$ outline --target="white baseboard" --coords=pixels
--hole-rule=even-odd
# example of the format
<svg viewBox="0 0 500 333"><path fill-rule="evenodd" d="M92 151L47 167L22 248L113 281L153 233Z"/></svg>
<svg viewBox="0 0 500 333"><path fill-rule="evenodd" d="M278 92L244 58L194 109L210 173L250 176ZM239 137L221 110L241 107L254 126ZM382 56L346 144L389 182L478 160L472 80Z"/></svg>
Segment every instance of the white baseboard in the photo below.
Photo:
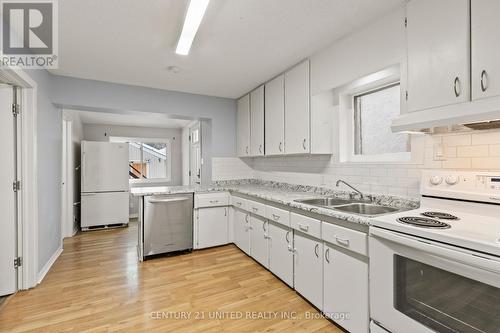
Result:
<svg viewBox="0 0 500 333"><path fill-rule="evenodd" d="M138 218L139 214L137 213L135 214L129 214L129 218L131 219L136 218Z"/></svg>
<svg viewBox="0 0 500 333"><path fill-rule="evenodd" d="M56 251L44 266L38 274L37 284L38 283L39 285L52 266L63 251L62 245L61 247L56 250Z"/></svg>

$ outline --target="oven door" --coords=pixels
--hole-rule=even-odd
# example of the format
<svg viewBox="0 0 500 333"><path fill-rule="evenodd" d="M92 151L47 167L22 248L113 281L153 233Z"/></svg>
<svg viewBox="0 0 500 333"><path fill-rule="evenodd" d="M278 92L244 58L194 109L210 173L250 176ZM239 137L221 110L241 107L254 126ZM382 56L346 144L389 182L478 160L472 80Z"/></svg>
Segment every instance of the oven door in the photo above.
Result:
<svg viewBox="0 0 500 333"><path fill-rule="evenodd" d="M459 248L373 227L370 230L370 302L372 319L393 333L426 333L430 332L459 333L500 333L500 258L485 255Z"/></svg>

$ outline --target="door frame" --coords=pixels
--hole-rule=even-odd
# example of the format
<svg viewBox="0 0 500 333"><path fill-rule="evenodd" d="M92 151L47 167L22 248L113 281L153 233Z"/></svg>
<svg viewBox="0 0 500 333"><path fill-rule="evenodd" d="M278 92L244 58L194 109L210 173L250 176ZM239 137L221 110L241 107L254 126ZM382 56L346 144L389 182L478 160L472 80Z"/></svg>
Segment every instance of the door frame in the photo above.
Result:
<svg viewBox="0 0 500 333"><path fill-rule="evenodd" d="M193 145L199 146L200 153L199 170L199 176L200 186L202 183L202 164L203 166L202 153L203 146L202 137L202 130L201 121L197 121L189 126L189 185L196 185L192 181L195 176L191 172L193 167L192 163ZM192 131L198 128L198 142L195 144L193 144L192 139Z"/></svg>
<svg viewBox="0 0 500 333"><path fill-rule="evenodd" d="M73 127L72 129L73 122L63 116L62 123L62 181L61 186L62 192L61 201L61 245L64 238L72 237L74 233L74 224L73 220L74 212L74 175L75 171L73 159L74 159L73 146Z"/></svg>
<svg viewBox="0 0 500 333"><path fill-rule="evenodd" d="M18 156L22 162L20 168L21 190L19 196L18 233L18 256L22 258L22 264L18 272L18 290L27 289L37 286L38 264L38 210L37 139L37 84L27 73L20 69L5 69L0 69L0 80L4 82L21 88L20 93L21 112L19 118L21 122L21 143L17 146L21 147Z"/></svg>

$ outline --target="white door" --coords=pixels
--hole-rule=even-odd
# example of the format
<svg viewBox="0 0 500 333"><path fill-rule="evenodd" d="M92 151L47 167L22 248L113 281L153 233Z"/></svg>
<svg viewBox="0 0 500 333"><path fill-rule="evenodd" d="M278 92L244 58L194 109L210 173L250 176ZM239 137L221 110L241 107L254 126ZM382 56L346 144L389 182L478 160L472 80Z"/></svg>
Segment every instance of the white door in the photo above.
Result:
<svg viewBox="0 0 500 333"><path fill-rule="evenodd" d="M500 8L500 0L472 0L471 5L471 22L472 62L472 98L475 100L487 97L496 96L500 95L500 64L498 60L500 57L500 46L498 42L500 39L500 22L499 18Z"/></svg>
<svg viewBox="0 0 500 333"><path fill-rule="evenodd" d="M244 211L238 209L234 209L234 226L233 224L234 231L234 241L237 246L243 251L249 255L250 255L250 246L249 227L250 229L249 222L249 214Z"/></svg>
<svg viewBox="0 0 500 333"><path fill-rule="evenodd" d="M94 142L88 141L82 141L82 192L126 191L129 191L129 147L127 143Z"/></svg>
<svg viewBox="0 0 500 333"><path fill-rule="evenodd" d="M16 194L13 190L13 183L16 179L16 134L17 124L12 112L12 105L14 100L13 87L5 85L0 85L0 137L2 141L2 155L3 159L0 165L0 198L0 210L2 214L0 221L0 296L14 293L17 288L17 273L13 263L17 253L17 233Z"/></svg>
<svg viewBox="0 0 500 333"><path fill-rule="evenodd" d="M237 105L237 152L240 157L250 156L250 98L249 93L238 100Z"/></svg>
<svg viewBox="0 0 500 333"><path fill-rule="evenodd" d="M469 0L411 0L407 6L407 32L408 54L408 106L410 112L468 101L469 97Z"/></svg>
<svg viewBox="0 0 500 333"><path fill-rule="evenodd" d="M268 229L269 263L269 270L291 287L293 288L293 233L291 229L280 224L276 224L271 221L268 225Z"/></svg>
<svg viewBox="0 0 500 333"><path fill-rule="evenodd" d="M267 234L268 222L264 218L250 214L250 223L251 227L250 232L250 242L251 256L262 265L267 268L269 268L269 260L268 245Z"/></svg>
<svg viewBox="0 0 500 333"><path fill-rule="evenodd" d="M251 146L250 151L252 156L263 156L265 147L264 146L264 86L261 86L256 89L250 93L250 102L251 136L250 134L251 142Z"/></svg>
<svg viewBox="0 0 500 333"><path fill-rule="evenodd" d="M324 300L323 312L331 319L351 333L368 333L369 329L368 268L368 259L364 260L358 255L325 243L324 248Z"/></svg>
<svg viewBox="0 0 500 333"><path fill-rule="evenodd" d="M265 155L279 155L284 153L284 134L285 122L284 75L281 75L265 84Z"/></svg>
<svg viewBox="0 0 500 333"><path fill-rule="evenodd" d="M322 308L323 298L323 242L305 235L299 232L294 232L294 270L295 268L294 282L295 290L303 296L310 302L318 308Z"/></svg>
<svg viewBox="0 0 500 333"><path fill-rule="evenodd" d="M309 61L306 60L285 73L285 150L286 154L301 154L310 152L310 98Z"/></svg>
<svg viewBox="0 0 500 333"><path fill-rule="evenodd" d="M198 224L197 233L197 249L212 247L227 244L228 242L228 222L229 216L228 211L228 207L213 207L211 208L204 208L198 209L197 224Z"/></svg>
<svg viewBox="0 0 500 333"><path fill-rule="evenodd" d="M190 128L189 141L190 139L190 166L189 173L190 185L200 185L201 183L201 131L200 122Z"/></svg>

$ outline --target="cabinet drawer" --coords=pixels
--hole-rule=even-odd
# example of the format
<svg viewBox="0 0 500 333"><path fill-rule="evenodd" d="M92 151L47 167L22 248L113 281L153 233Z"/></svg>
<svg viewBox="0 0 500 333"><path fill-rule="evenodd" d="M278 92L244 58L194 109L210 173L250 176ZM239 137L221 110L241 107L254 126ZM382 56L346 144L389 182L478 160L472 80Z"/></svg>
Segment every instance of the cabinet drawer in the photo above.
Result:
<svg viewBox="0 0 500 333"><path fill-rule="evenodd" d="M291 213L291 227L299 231L317 238L321 238L321 221L313 218L307 217L306 216L294 213Z"/></svg>
<svg viewBox="0 0 500 333"><path fill-rule="evenodd" d="M195 208L210 207L225 206L229 205L229 194L226 192L222 192L220 193L197 194L195 196Z"/></svg>
<svg viewBox="0 0 500 333"><path fill-rule="evenodd" d="M240 197L235 196L231 196L231 205L242 210L247 210L247 200Z"/></svg>
<svg viewBox="0 0 500 333"><path fill-rule="evenodd" d="M265 217L265 208L266 206L264 204L249 200L247 200L247 211L251 212L250 213L264 217Z"/></svg>
<svg viewBox="0 0 500 333"><path fill-rule="evenodd" d="M367 255L367 235L361 232L353 230L332 224L323 222L322 231L322 239L325 241L343 248L345 248L363 255Z"/></svg>
<svg viewBox="0 0 500 333"><path fill-rule="evenodd" d="M265 217L277 223L279 223L286 226L290 226L290 212L286 210L281 209L271 206L266 206L265 209Z"/></svg>

